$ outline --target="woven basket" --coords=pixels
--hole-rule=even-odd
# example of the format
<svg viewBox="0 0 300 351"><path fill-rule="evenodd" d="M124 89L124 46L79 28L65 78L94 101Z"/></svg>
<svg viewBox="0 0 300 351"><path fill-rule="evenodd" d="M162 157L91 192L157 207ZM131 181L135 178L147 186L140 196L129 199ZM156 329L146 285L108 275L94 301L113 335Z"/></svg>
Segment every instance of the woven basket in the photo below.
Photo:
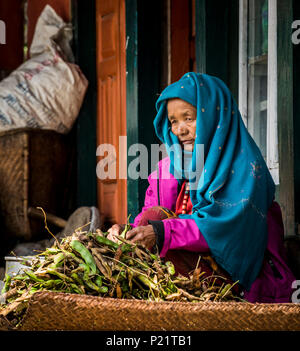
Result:
<svg viewBox="0 0 300 351"><path fill-rule="evenodd" d="M62 135L50 130L42 130L21 128L23 129L0 132L0 221L4 240L18 237L25 240L31 240L36 237L39 237L41 233L45 232L43 220L33 218L28 215L28 208L38 206L42 207L45 211L64 218L64 209L66 205L63 200L66 191L69 191L71 159L71 143L70 136Z"/></svg>
<svg viewBox="0 0 300 351"><path fill-rule="evenodd" d="M36 292L31 298L22 325L18 330L82 330L121 331L213 331L244 331L248 330L261 331L300 330L300 305L288 303L284 304L256 304L236 302L206 302L200 303L158 302L105 298L82 295L48 292ZM0 329L5 331L13 328L6 319L2 318L0 322Z"/></svg>

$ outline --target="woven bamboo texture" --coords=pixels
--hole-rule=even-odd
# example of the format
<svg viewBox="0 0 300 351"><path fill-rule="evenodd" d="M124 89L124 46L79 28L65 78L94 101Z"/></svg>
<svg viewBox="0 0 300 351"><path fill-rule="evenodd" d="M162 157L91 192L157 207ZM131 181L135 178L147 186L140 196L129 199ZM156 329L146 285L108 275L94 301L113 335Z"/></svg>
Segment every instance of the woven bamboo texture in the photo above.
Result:
<svg viewBox="0 0 300 351"><path fill-rule="evenodd" d="M200 303L158 302L105 298L82 295L48 292L37 292L32 296L20 330L90 330L113 331L222 331L281 331L300 330L300 304L257 304L233 302L206 302ZM6 320L2 319L0 323L0 329L5 330L12 328Z"/></svg>
<svg viewBox="0 0 300 351"><path fill-rule="evenodd" d="M0 133L0 212L1 216L0 221L4 239L17 237L29 240L45 232L43 221L28 217L28 207L42 206L45 211L62 217L64 206L63 200L71 175L68 175L70 164L70 144L69 137L52 131L29 129L24 128Z"/></svg>

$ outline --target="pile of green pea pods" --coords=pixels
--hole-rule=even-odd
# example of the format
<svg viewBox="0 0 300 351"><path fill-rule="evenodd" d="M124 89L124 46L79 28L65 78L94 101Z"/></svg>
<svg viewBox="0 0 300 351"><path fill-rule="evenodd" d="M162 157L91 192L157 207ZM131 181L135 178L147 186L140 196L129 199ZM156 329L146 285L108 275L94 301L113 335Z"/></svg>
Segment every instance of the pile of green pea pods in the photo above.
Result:
<svg viewBox="0 0 300 351"><path fill-rule="evenodd" d="M233 284L216 285L214 277L208 277L198 267L189 278L176 274L174 266L170 261L165 262L158 256L139 244L134 244L124 239L124 235L116 236L120 242L116 243L106 238L107 234L98 229L95 233L89 232L76 232L72 235L65 238L60 242L56 241L54 245L27 262L28 268L21 274L14 276L6 276L2 294L4 303L0 309L0 314L6 316L10 313L18 311L19 315L26 307L26 302L33 293L43 290L58 292L81 294L115 298L140 299L155 301L184 301L197 302L210 300L214 301L229 300L240 300L232 291Z"/></svg>

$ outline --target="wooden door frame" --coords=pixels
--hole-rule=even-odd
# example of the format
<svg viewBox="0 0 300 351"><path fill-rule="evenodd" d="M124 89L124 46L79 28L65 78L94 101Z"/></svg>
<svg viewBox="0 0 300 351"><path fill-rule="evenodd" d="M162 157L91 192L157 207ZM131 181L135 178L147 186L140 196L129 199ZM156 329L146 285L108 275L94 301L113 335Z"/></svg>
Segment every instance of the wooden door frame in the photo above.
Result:
<svg viewBox="0 0 300 351"><path fill-rule="evenodd" d="M126 198L127 200L127 188L126 179L121 178L119 174L121 159L124 155L120 145L120 136L126 135L126 81L125 54L126 50L125 45L125 0L96 0L96 30L97 66L97 106L97 153L99 145L110 144L115 148L115 154L116 158L113 162L116 170L115 178L100 179L98 172L97 175L97 183L98 205L100 212L101 219L109 225L116 223L126 223L127 213ZM96 159L100 162L100 157ZM105 155L96 154L99 156Z"/></svg>
<svg viewBox="0 0 300 351"><path fill-rule="evenodd" d="M277 113L278 117L277 126L278 130L279 164L279 180L278 197L282 210L286 236L294 235L296 233L295 212L295 192L294 165L294 140L293 87L293 44L291 40L291 25L293 18L293 0L277 0L277 64L278 68L277 77L278 84L277 93Z"/></svg>
<svg viewBox="0 0 300 351"><path fill-rule="evenodd" d="M294 180L295 208L295 212L296 234L300 235L300 164L299 160L300 150L300 140L299 136L300 132L300 120L298 116L300 115L300 44L296 45L293 45L293 117L293 125L294 153L293 157L294 161ZM293 0L293 21L299 20L300 16L300 4L298 0Z"/></svg>

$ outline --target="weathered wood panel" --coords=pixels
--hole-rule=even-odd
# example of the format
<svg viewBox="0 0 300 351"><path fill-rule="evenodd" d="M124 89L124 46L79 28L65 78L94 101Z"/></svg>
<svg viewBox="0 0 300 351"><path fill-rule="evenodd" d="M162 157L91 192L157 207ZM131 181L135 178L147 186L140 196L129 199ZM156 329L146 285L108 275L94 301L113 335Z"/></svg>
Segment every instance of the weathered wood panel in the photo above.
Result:
<svg viewBox="0 0 300 351"><path fill-rule="evenodd" d="M126 87L125 48L125 0L107 0L103 1L97 0L96 5L97 43L97 70L98 92L97 133L97 142L98 146L102 144L110 144L115 147L116 155L116 179L98 179L98 205L103 221L111 223L125 223L127 215L127 202L126 179L119 179L119 161L120 157L124 157L124 153L119 153L119 136L126 136Z"/></svg>
<svg viewBox="0 0 300 351"><path fill-rule="evenodd" d="M300 137L299 139L300 131L300 72L300 44L296 44L298 45L293 45L293 114L294 143L294 181L295 187L294 191L295 195L295 222L298 223L298 234L300 234L300 175ZM293 3L293 20L300 20L300 1L294 0Z"/></svg>

